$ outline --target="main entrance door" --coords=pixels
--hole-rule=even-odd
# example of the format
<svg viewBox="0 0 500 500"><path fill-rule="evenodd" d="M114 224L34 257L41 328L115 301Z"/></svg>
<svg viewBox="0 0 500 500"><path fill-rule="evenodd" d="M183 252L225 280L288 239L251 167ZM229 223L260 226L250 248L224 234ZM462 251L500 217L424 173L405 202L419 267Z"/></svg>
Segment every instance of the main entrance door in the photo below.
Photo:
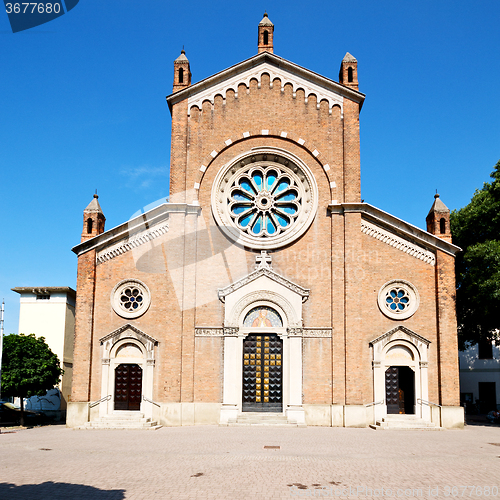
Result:
<svg viewBox="0 0 500 500"><path fill-rule="evenodd" d="M242 410L256 412L282 412L282 341L276 334L265 334L263 335L250 335L245 338L243 348L243 387Z"/></svg>
<svg viewBox="0 0 500 500"><path fill-rule="evenodd" d="M140 410L141 399L142 395L142 370L140 366L136 364L119 364L115 370L115 385L114 408L116 410Z"/></svg>
<svg viewBox="0 0 500 500"><path fill-rule="evenodd" d="M386 387L386 401L388 414L415 414L414 397L414 372L408 366L391 366L385 371Z"/></svg>

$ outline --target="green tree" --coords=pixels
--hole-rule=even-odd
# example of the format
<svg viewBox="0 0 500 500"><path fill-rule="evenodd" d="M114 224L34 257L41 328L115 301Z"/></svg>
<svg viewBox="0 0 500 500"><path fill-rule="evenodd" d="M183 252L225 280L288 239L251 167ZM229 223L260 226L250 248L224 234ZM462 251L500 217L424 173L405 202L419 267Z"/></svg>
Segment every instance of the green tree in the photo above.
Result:
<svg viewBox="0 0 500 500"><path fill-rule="evenodd" d="M24 398L36 395L41 396L58 384L63 371L60 367L59 359L51 350L43 337L36 338L34 334L24 335L11 334L4 337L3 342L1 383L2 395L8 396L19 397L21 401L21 425L24 425Z"/></svg>
<svg viewBox="0 0 500 500"><path fill-rule="evenodd" d="M500 160L491 175L492 182L484 184L482 190L476 190L470 203L459 210L454 210L451 215L451 226L453 237L453 243L461 247L464 251L458 255L456 261L457 291L457 314L459 338L459 346L462 350L468 345L484 341L490 341L496 337L496 330L500 328Z"/></svg>

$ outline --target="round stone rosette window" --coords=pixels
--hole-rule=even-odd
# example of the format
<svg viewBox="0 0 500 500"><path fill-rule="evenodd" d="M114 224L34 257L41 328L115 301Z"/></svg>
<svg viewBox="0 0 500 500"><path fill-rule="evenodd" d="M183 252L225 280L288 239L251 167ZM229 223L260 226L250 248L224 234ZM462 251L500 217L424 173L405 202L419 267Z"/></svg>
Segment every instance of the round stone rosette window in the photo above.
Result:
<svg viewBox="0 0 500 500"><path fill-rule="evenodd" d="M236 158L218 172L212 190L212 211L217 222L221 228L230 238L247 247L257 249L273 249L290 243L300 237L310 226L316 214L318 201L317 188L312 174L304 163L295 156L278 149L267 148L253 150Z"/></svg>
<svg viewBox="0 0 500 500"><path fill-rule="evenodd" d="M380 290L378 296L378 304L381 311L387 316L393 319L403 320L412 316L417 310L419 306L419 295L417 289L409 282L402 280L393 280L386 283Z"/></svg>
<svg viewBox="0 0 500 500"><path fill-rule="evenodd" d="M150 292L147 286L142 281L132 279L122 281L115 286L111 294L111 303L114 311L119 315L125 318L136 318L142 315L148 310L151 301Z"/></svg>

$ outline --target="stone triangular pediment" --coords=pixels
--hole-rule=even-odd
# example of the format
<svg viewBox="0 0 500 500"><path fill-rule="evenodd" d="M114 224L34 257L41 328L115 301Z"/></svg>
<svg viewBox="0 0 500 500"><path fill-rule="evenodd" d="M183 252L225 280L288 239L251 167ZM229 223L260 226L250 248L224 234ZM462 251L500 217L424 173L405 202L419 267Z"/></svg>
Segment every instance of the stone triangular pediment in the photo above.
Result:
<svg viewBox="0 0 500 500"><path fill-rule="evenodd" d="M124 338L134 338L146 345L149 342L156 346L158 345L158 341L152 337L143 332L134 326L130 324L126 324L105 336L100 339L100 343L101 345L111 340L113 345L120 340Z"/></svg>
<svg viewBox="0 0 500 500"><path fill-rule="evenodd" d="M431 343L429 340L423 337L409 329L401 325L394 328L373 340L369 342L369 346L373 346L382 342L382 343L386 344L390 341L400 339L405 340L409 340L415 343L421 342L427 346Z"/></svg>
<svg viewBox="0 0 500 500"><path fill-rule="evenodd" d="M292 84L294 95L298 89L304 90L306 101L312 93L316 96L318 104L322 100L328 101L330 110L336 105L343 109L343 102L344 98L357 102L361 107L365 96L359 92L268 52L263 52L249 59L220 72L199 82L168 96L167 101L170 107L180 101L188 99L188 114L193 106L197 107L201 110L203 101L209 101L213 104L216 95L221 95L224 99L228 90L234 91L237 98L239 84L244 84L249 88L251 79L256 79L260 87L263 74L269 74L271 86L276 79L279 79L282 90L286 84Z"/></svg>
<svg viewBox="0 0 500 500"><path fill-rule="evenodd" d="M225 297L258 279L264 276L283 286L293 292L301 296L303 302L305 302L309 296L310 290L302 287L296 284L267 267L266 267L255 270L255 271L226 287L218 290L218 296L221 301L225 303Z"/></svg>

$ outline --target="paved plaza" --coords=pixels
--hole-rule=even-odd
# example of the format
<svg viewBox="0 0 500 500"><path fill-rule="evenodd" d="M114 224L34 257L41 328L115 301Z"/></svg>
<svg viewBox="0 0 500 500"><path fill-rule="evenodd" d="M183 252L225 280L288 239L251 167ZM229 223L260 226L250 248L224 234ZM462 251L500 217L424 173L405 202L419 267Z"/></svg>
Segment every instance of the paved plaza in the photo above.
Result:
<svg viewBox="0 0 500 500"><path fill-rule="evenodd" d="M0 499L82 499L105 500L136 499L177 499L364 498L383 497L408 498L447 498L500 497L500 427L468 426L464 431L380 431L339 428L226 427L208 426L165 428L154 431L95 430L91 431L72 430L61 426L50 426L0 434Z"/></svg>

